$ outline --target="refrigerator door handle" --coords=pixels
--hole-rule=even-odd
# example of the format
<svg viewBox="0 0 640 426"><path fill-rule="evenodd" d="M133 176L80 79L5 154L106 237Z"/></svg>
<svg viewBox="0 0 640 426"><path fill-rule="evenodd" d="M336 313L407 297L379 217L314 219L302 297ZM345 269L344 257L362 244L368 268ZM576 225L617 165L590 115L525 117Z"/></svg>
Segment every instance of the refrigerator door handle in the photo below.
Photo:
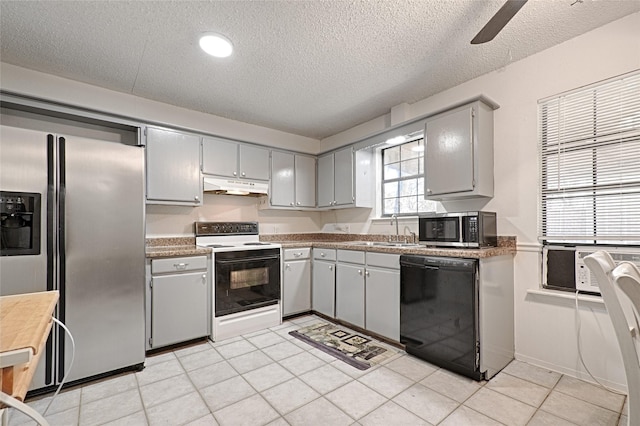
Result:
<svg viewBox="0 0 640 426"><path fill-rule="evenodd" d="M56 216L55 205L55 198L56 174L55 169L56 147L54 134L47 134L47 185L46 208L46 249L47 289L49 291L56 290L55 281L55 246L56 242L55 235L55 222ZM48 385L55 383L54 376L54 332L52 332L47 340L45 350L45 384Z"/></svg>
<svg viewBox="0 0 640 426"><path fill-rule="evenodd" d="M60 296L59 301L59 310L58 319L64 323L66 322L65 313L66 289L65 281L66 277L66 269L65 246L66 241L65 218L65 214L66 206L65 202L66 188L66 157L65 153L66 145L66 141L64 137L58 137L58 180L59 184L58 201L58 216L57 220L58 230L58 248L57 252L58 258L58 288ZM57 380L61 380L65 375L65 362L64 358L66 338L64 334L59 335L59 342L58 373Z"/></svg>

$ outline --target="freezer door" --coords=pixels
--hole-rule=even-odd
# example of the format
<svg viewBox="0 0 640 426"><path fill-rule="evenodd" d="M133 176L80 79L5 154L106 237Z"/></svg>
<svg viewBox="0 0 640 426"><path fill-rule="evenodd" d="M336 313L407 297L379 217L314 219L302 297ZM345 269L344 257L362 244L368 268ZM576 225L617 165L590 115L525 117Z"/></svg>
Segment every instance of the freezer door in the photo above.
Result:
<svg viewBox="0 0 640 426"><path fill-rule="evenodd" d="M40 244L40 255L32 255L4 256L0 257L0 295L6 295L42 291L47 291L47 241L46 234L48 201L47 196L48 177L47 172L47 133L5 126L0 126L0 190L7 191L39 193L41 197L40 220L41 227Z"/></svg>
<svg viewBox="0 0 640 426"><path fill-rule="evenodd" d="M145 355L144 302L144 150L140 147L76 137L59 139L64 166L61 175L62 226L61 241L61 286L64 290L64 320L74 337L76 346L75 361L68 380L79 379L143 363ZM61 349L65 354L65 372L71 356L71 347L68 338Z"/></svg>
<svg viewBox="0 0 640 426"><path fill-rule="evenodd" d="M53 269L53 259L47 257L47 242L53 243L52 236L48 235L47 210L51 205L52 192L48 194L48 176L47 133L8 126L0 126L0 190L39 193L41 197L40 220L41 229L40 240L40 255L0 256L0 295L8 295L44 291L54 288L53 271L48 277L47 270L48 265ZM52 339L50 338L46 348L49 356L42 356L35 374L30 389L40 388L53 383L52 357Z"/></svg>

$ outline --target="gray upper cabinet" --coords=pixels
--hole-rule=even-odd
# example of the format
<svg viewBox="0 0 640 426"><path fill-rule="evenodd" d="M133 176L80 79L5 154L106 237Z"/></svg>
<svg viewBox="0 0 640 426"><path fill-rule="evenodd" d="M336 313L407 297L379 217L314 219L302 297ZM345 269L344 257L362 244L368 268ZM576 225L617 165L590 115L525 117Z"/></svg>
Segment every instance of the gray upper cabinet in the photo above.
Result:
<svg viewBox="0 0 640 426"><path fill-rule="evenodd" d="M318 158L318 207L333 208L356 207L373 207L374 199L374 174L373 153L369 150L360 150L356 151L351 147L347 147L329 154L324 155Z"/></svg>
<svg viewBox="0 0 640 426"><path fill-rule="evenodd" d="M203 156L202 169L203 173L208 174L212 174L231 177L237 177L238 171L238 143L222 139L205 137L202 142L202 152Z"/></svg>
<svg viewBox="0 0 640 426"><path fill-rule="evenodd" d="M149 127L146 133L146 168L147 190L147 203L158 204L200 205L202 201L202 181L200 173L200 137L195 135L187 134L169 130Z"/></svg>
<svg viewBox="0 0 640 426"><path fill-rule="evenodd" d="M335 180L334 183L334 205L346 205L355 203L353 180L354 174L353 148L347 148L335 152L334 157Z"/></svg>
<svg viewBox="0 0 640 426"><path fill-rule="evenodd" d="M300 155L278 151L272 151L271 156L271 182L270 203L271 207L308 208L314 208L316 201L316 187L315 183L316 165L315 158L310 156Z"/></svg>
<svg viewBox="0 0 640 426"><path fill-rule="evenodd" d="M460 199L480 197L493 197L493 109L481 101L477 101L427 119L425 127L426 146L424 158L425 164L425 198L435 200Z"/></svg>
<svg viewBox="0 0 640 426"><path fill-rule="evenodd" d="M314 157L312 157L301 155L295 155L295 191L296 207L315 207L316 203L316 161Z"/></svg>
<svg viewBox="0 0 640 426"><path fill-rule="evenodd" d="M269 180L269 155L270 153L268 149L246 144L239 144L239 176L243 178L262 180Z"/></svg>
<svg viewBox="0 0 640 426"><path fill-rule="evenodd" d="M271 191L270 197L272 206L294 207L295 203L295 184L294 179L295 159L293 154L276 151L272 151L271 164L272 162Z"/></svg>
<svg viewBox="0 0 640 426"><path fill-rule="evenodd" d="M322 156L318 158L318 167L317 174L318 172L317 187L318 207L328 207L333 206L334 198L334 153Z"/></svg>
<svg viewBox="0 0 640 426"><path fill-rule="evenodd" d="M208 137L204 137L202 143L202 150L203 158L202 169L203 173L222 176L261 180L269 180L269 149L218 138Z"/></svg>

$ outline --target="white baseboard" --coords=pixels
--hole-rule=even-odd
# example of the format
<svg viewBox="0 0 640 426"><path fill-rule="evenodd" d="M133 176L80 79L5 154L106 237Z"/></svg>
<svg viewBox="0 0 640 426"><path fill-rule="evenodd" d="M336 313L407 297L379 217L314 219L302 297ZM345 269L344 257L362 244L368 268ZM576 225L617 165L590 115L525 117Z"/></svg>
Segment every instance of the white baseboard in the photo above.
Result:
<svg viewBox="0 0 640 426"><path fill-rule="evenodd" d="M538 359L520 354L516 352L515 357L516 360L523 362L542 368L546 369L575 378L598 385L598 383L595 383L593 378L589 376L586 372L569 368L551 363ZM628 392L626 384L616 383L600 377L595 378L602 384L614 390L627 394Z"/></svg>

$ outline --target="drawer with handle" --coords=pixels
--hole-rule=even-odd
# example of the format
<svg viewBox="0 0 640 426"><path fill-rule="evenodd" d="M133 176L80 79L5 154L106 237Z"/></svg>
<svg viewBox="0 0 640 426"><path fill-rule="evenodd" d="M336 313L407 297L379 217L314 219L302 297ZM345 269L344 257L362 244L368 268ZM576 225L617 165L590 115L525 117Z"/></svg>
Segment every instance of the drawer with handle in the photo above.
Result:
<svg viewBox="0 0 640 426"><path fill-rule="evenodd" d="M326 260L335 261L336 259L336 250L332 249L314 248L313 251L313 258L319 260Z"/></svg>
<svg viewBox="0 0 640 426"><path fill-rule="evenodd" d="M190 257L181 257L157 259L153 259L151 263L151 270L152 274L172 273L193 271L200 270L207 270L207 256L192 256Z"/></svg>
<svg viewBox="0 0 640 426"><path fill-rule="evenodd" d="M303 259L308 259L310 256L311 248L307 247L305 248L293 248L284 250L284 260L287 261Z"/></svg>

